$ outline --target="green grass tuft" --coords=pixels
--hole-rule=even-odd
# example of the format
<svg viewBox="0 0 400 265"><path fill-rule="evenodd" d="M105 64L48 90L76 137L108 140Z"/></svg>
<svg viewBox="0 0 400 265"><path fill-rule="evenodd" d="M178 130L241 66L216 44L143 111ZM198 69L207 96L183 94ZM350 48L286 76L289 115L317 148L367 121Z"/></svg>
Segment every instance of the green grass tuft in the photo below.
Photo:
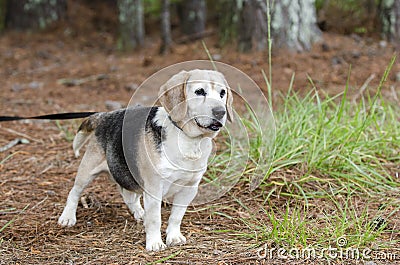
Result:
<svg viewBox="0 0 400 265"><path fill-rule="evenodd" d="M317 248L336 247L338 238L345 239L347 247L369 247L372 243L375 247L386 248L398 243L395 239L387 239L388 234L399 233L398 228L388 225L392 216L400 210L398 197L400 182L395 175L395 168L400 162L400 108L398 104L385 100L381 94L382 87L394 62L394 58L384 74L380 84L374 95L367 95L357 102L348 97L349 81L342 94L331 97L327 95L322 96L315 90L301 97L290 88L286 95L281 95L282 104L274 112L276 126L275 149L269 149L270 161L262 154L271 143L259 140L261 131L256 129L257 125L251 116L243 119L243 123L250 133L250 162L245 172L252 177L244 175L240 185L246 185L248 178L261 177L262 181L258 190L262 193L265 203L256 210L239 205L252 214L249 219L240 219L247 227L247 231L237 231L232 233L242 237L250 238L260 245L264 243L287 247L313 247ZM381 198L386 198L386 207L380 209L377 205ZM384 219L380 226L374 225L374 220ZM269 128L265 128L264 133L268 133ZM253 170L258 166L263 170Z"/></svg>
<svg viewBox="0 0 400 265"><path fill-rule="evenodd" d="M72 121L62 124L60 121L56 120L55 123L60 132L62 132L64 137L68 142L72 142L75 136L76 131L77 130L73 129L78 127L76 121Z"/></svg>

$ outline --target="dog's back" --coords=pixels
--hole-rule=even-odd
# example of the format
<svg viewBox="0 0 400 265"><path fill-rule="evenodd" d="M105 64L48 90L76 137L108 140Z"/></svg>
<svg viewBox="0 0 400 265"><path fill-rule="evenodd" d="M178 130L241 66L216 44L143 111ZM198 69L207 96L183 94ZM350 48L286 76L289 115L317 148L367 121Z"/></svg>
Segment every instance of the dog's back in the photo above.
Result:
<svg viewBox="0 0 400 265"><path fill-rule="evenodd" d="M161 140L162 136L161 127L156 125L153 120L158 110L158 107L135 107L108 112L95 114L83 121L73 141L73 148L76 156L79 156L79 150L91 139L100 146L104 153L110 173L114 180L123 188L131 191L140 189L140 185L142 181L141 173L138 166L138 156L144 152L144 135L146 134L153 139L154 148L158 149L161 144Z"/></svg>

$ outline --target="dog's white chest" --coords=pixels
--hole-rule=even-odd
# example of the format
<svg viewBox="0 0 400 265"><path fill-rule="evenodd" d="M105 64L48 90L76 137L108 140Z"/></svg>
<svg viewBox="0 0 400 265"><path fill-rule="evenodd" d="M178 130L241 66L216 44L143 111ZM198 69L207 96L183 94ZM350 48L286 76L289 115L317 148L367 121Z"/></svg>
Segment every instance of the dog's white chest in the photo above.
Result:
<svg viewBox="0 0 400 265"><path fill-rule="evenodd" d="M198 185L203 175L207 168L208 159L212 149L212 141L208 138L204 138L200 140L192 139L183 139L178 137L171 138L162 145L160 162L157 168L161 176L163 191L163 197L168 198L184 187Z"/></svg>

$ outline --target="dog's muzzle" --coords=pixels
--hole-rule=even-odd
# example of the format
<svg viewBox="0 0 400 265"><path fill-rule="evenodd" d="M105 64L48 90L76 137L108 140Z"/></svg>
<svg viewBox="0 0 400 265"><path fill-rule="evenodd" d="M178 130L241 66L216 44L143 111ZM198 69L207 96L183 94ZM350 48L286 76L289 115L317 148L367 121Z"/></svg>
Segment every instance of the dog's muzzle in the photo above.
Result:
<svg viewBox="0 0 400 265"><path fill-rule="evenodd" d="M197 125L198 126L202 128L207 129L214 131L218 131L221 127L223 127L222 123L215 119L212 119L212 123L208 125L202 125L196 118L194 119Z"/></svg>

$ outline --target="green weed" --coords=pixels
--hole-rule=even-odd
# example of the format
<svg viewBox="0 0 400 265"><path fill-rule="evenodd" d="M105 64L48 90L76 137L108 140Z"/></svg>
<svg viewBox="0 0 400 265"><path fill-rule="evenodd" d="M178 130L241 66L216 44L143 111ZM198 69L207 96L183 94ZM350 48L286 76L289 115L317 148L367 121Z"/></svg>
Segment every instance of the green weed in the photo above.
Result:
<svg viewBox="0 0 400 265"><path fill-rule="evenodd" d="M73 129L77 127L75 123L73 122L67 123L69 124L63 125L59 122L61 121L56 120L55 123L58 129L63 133L65 140L69 141L67 142L72 142L75 136L75 131L77 130Z"/></svg>
<svg viewBox="0 0 400 265"><path fill-rule="evenodd" d="M239 236L254 239L258 244L271 243L286 247L336 247L338 238L346 241L346 247L364 247L373 243L384 248L393 244L396 240L382 241L383 234L400 232L387 226L387 220L400 210L399 201L395 195L399 193L400 184L391 171L394 165L400 163L400 109L398 105L385 100L381 95L381 89L395 60L393 60L384 74L380 85L374 95L367 95L358 102L354 102L347 97L348 83L342 94L332 97L326 95L320 96L318 92L312 91L302 97L290 89L287 95L281 95L282 104L274 113L276 128L275 148L272 154L272 166L265 169L262 182L259 188L264 197L264 206L260 206L259 212L251 214L251 218L242 220L249 230L245 232L234 232ZM369 207L368 202L375 202L381 197L386 197L392 207L390 212ZM250 145L252 161L257 161L262 146L271 144L254 140ZM252 120L248 119L243 123L250 129L256 126ZM274 206L272 202L278 202L284 199L286 207ZM373 225L374 220L384 219L380 225ZM363 198L361 207L355 202L357 198ZM248 168L252 175L256 173ZM242 183L248 181L245 176ZM252 209L244 209L250 213Z"/></svg>

